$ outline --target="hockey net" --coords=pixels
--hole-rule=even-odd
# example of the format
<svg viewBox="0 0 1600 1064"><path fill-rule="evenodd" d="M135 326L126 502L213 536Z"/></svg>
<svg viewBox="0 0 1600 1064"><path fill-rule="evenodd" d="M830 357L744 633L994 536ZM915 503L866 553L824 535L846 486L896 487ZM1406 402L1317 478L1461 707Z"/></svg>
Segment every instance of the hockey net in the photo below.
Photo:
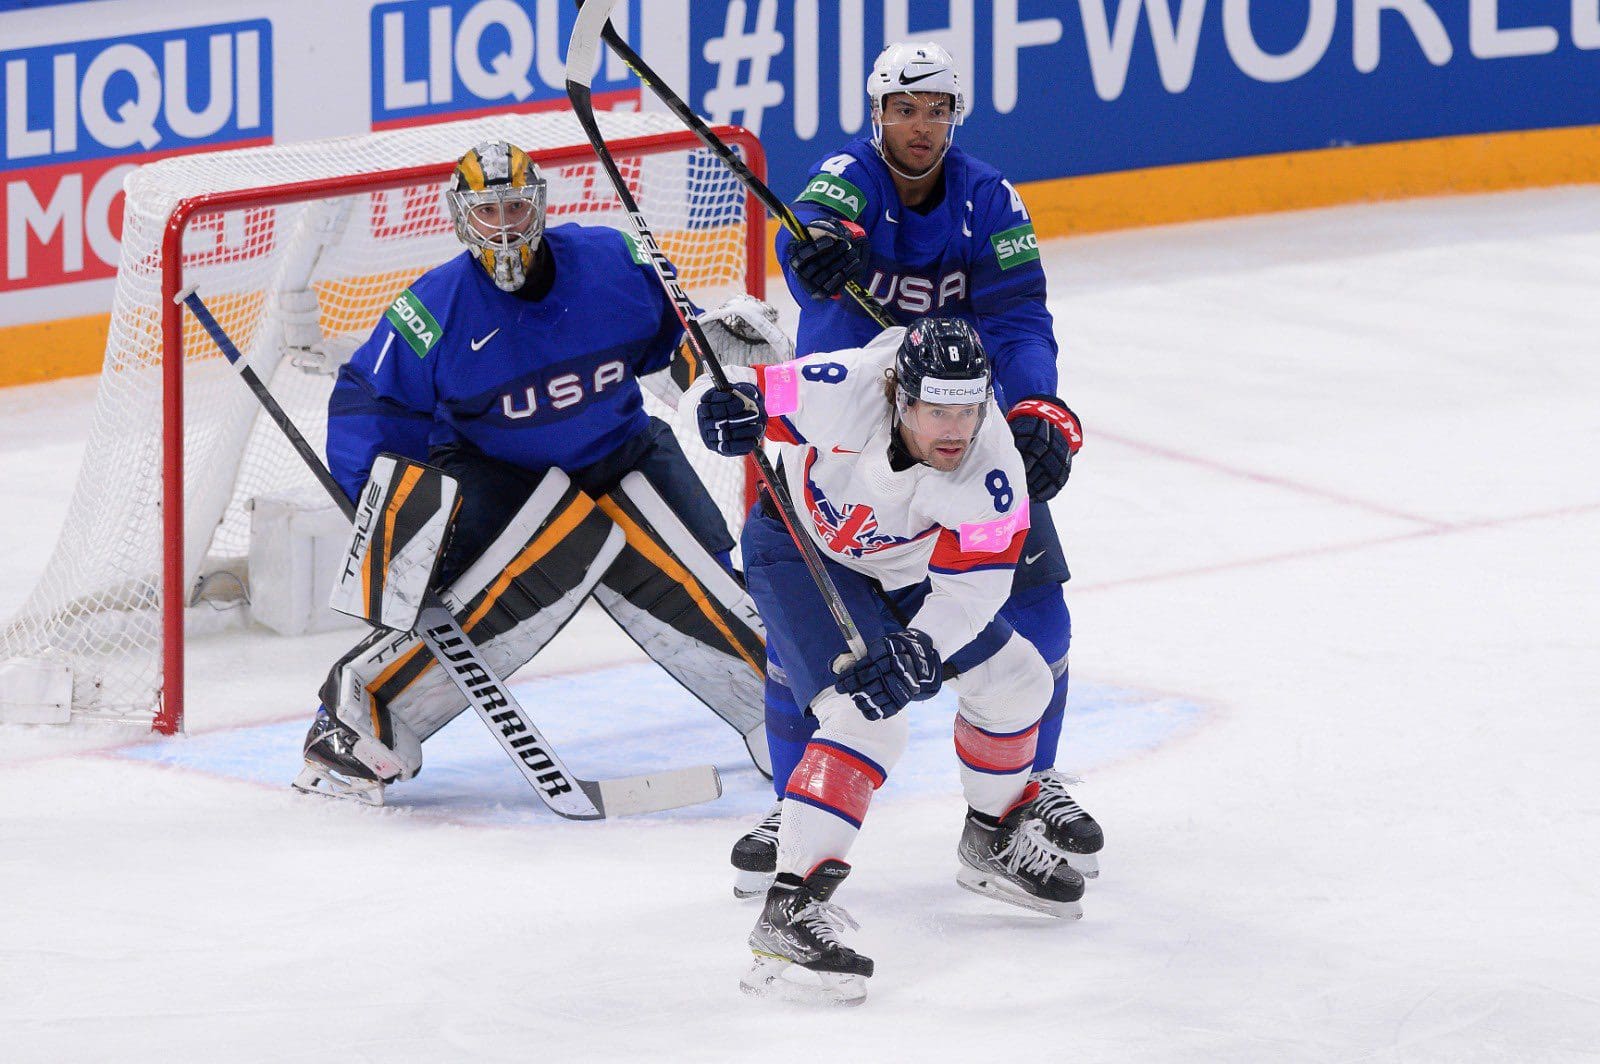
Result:
<svg viewBox="0 0 1600 1064"><path fill-rule="evenodd" d="M183 726L183 635L222 605L249 603L250 505L260 496L317 498L321 489L203 330L170 301L180 288L195 284L220 323L317 451L324 450L326 403L338 366L369 333L394 297L423 271L460 252L441 194L455 158L482 139L503 139L528 149L548 179L548 225L576 222L629 228L612 189L571 113L555 112L449 123L326 141L179 157L142 167L128 178L120 264L106 352L86 453L58 545L32 595L0 634L0 702L26 700L15 678L70 675L71 718L145 722L166 733ZM709 307L738 292L764 294L764 220L756 203L725 167L667 115L610 112L600 114L601 128L657 237L698 305ZM684 436L685 449L735 529L749 498L744 468L705 450L694 433L692 413L664 406L646 379L647 406ZM313 290L321 342L293 347L284 307ZM759 174L765 169L758 142L741 129L718 131Z"/></svg>

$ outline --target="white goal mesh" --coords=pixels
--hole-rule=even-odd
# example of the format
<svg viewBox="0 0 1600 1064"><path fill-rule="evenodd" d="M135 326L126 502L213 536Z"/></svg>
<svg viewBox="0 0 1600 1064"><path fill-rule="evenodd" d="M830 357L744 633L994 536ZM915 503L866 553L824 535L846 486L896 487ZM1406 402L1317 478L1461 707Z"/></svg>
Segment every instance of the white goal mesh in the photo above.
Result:
<svg viewBox="0 0 1600 1064"><path fill-rule="evenodd" d="M164 306L178 285L197 285L213 313L319 453L325 441L325 405L337 366L370 331L398 291L426 269L460 252L440 193L454 159L476 142L497 137L527 148L549 179L549 225L572 221L628 228L610 184L570 112L466 121L295 145L237 150L169 159L139 168L128 178L121 257L108 342L88 446L58 546L33 594L0 634L0 704L7 700L7 666L70 668L74 718L147 721L166 731L181 723L181 680L164 667L182 633L181 610L201 598L243 601L247 596L248 503L265 494L318 497L321 489L193 318ZM760 294L763 228L739 182L673 119L660 114L601 113L600 126L654 231L697 303L707 308L742 290ZM742 466L707 453L696 437L684 447L735 526L747 497ZM310 347L289 347L279 308L282 296L314 289L323 341ZM181 416L183 527L163 530L163 510L179 501L162 490L164 436L176 426ZM220 197L216 206L193 213L182 233L181 271L174 271L163 242L177 207L193 197ZM694 437L692 424L654 398L646 381L651 411ZM721 131L757 165L760 151L745 133ZM181 348L167 333L181 321ZM181 409L172 400L181 382Z"/></svg>

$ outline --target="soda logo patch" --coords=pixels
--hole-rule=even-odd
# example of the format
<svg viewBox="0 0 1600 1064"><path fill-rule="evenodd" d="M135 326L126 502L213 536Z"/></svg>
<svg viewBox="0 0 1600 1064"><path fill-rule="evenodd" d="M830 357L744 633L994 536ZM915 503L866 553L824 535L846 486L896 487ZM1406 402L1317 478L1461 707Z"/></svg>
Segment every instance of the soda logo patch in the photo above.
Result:
<svg viewBox="0 0 1600 1064"><path fill-rule="evenodd" d="M798 198L798 202L813 202L826 206L853 221L858 221L866 206L866 197L857 186L841 177L827 174L820 174L813 178Z"/></svg>
<svg viewBox="0 0 1600 1064"><path fill-rule="evenodd" d="M1026 223L1020 226L995 234L990 238L1000 267L1003 271L1028 262L1038 261L1039 257L1038 241L1031 223Z"/></svg>
<svg viewBox="0 0 1600 1064"><path fill-rule="evenodd" d="M441 337L443 331L436 320L411 290L407 289L398 296L383 316L397 331L418 357L425 357Z"/></svg>

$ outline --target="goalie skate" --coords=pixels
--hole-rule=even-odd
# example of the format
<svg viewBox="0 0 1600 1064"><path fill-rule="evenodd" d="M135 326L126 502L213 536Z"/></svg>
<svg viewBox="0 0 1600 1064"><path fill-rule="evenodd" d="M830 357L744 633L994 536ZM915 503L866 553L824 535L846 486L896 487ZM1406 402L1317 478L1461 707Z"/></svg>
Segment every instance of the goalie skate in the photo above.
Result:
<svg viewBox="0 0 1600 1064"><path fill-rule="evenodd" d="M304 741L305 766L290 786L301 793L354 801L373 806L382 806L385 782L375 767L398 769L391 752L381 744L339 721L324 708L320 708Z"/></svg>
<svg viewBox="0 0 1600 1064"><path fill-rule="evenodd" d="M1077 784L1083 781L1051 769L1033 773L1029 778L1040 786L1034 805L1036 813L1045 824L1048 835L1055 846L1067 853L1069 864L1085 878L1097 878L1099 874L1098 854L1103 847L1103 832L1099 825L1066 790L1067 783Z"/></svg>
<svg viewBox="0 0 1600 1064"><path fill-rule="evenodd" d="M741 979L741 989L748 994L805 1004L854 1006L866 999L866 980L873 974L873 961L845 945L841 939L845 930L859 927L846 911L829 900L850 869L842 861L826 860L799 885L776 884L769 890L763 910L748 940L755 960Z"/></svg>
<svg viewBox="0 0 1600 1064"><path fill-rule="evenodd" d="M368 806L382 807L384 803L384 786L383 782L354 778L344 778L325 767L308 760L300 773L291 784L292 788L299 793L343 800L352 800Z"/></svg>
<svg viewBox="0 0 1600 1064"><path fill-rule="evenodd" d="M1084 891L1084 878L1069 865L1067 852L1051 844L1046 826L1034 810L1032 801L1023 801L1007 812L996 827L969 813L958 848L959 868L956 881L962 888L1050 916L1077 919L1082 918L1081 898Z"/></svg>

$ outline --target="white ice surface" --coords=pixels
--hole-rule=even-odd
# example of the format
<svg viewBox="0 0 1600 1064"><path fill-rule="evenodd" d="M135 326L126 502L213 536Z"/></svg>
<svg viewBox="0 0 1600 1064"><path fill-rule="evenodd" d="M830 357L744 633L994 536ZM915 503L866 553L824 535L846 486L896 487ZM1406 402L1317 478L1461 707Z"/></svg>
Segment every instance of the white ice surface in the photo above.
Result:
<svg viewBox="0 0 1600 1064"><path fill-rule="evenodd" d="M949 767L948 708L923 707L913 752L876 801L841 899L864 925L857 942L879 965L862 1009L822 1014L744 1000L736 990L752 908L731 901L727 848L766 797L733 739L653 673L603 616L587 612L519 680L518 691L581 771L612 775L710 758L727 770L728 794L716 805L671 816L580 826L537 811L469 718L430 743L430 768L381 812L295 797L285 787L316 677L348 637L287 641L257 634L204 639L191 655L192 736L122 751L99 749L140 736L48 727L0 730L0 1060L597 1060L1570 1061L1600 1060L1600 723L1600 189L1576 189L1334 210L1080 239L1046 246L1067 394L1089 439L1056 510L1073 567L1075 707L1061 761L1092 773L1079 793L1110 839L1080 923L1059 924L962 893L952 882L961 804ZM53 543L82 443L92 386L74 382L0 391L0 616L20 602Z"/></svg>

